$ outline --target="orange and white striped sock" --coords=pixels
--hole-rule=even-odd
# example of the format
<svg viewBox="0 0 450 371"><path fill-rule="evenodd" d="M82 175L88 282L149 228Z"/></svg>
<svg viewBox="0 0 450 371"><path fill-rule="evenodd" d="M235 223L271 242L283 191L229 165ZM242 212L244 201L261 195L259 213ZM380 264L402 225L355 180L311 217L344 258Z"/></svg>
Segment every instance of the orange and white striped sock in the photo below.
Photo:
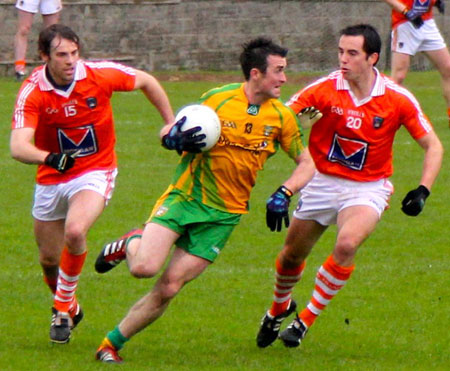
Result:
<svg viewBox="0 0 450 371"><path fill-rule="evenodd" d="M278 257L276 260L276 271L275 278L274 295L272 305L269 312L271 315L276 316L285 312L290 304L292 291L295 285L301 278L304 269L306 265L306 261L303 261L300 266L290 269L286 269L282 267L280 263Z"/></svg>
<svg viewBox="0 0 450 371"><path fill-rule="evenodd" d="M300 318L308 328L310 327L316 319L329 303L332 299L346 283L354 269L354 265L347 267L341 266L336 263L331 254L322 266L318 270L315 281L315 287L311 299L307 306L299 315Z"/></svg>
<svg viewBox="0 0 450 371"><path fill-rule="evenodd" d="M14 62L15 68L15 72L21 72L25 71L26 61L24 60L17 60Z"/></svg>
<svg viewBox="0 0 450 371"><path fill-rule="evenodd" d="M56 293L57 283L57 277L56 279L52 279L45 276L44 275L43 279L46 284L54 295ZM76 314L78 303L75 295L74 295L70 304L69 309L69 313L75 312L74 313Z"/></svg>
<svg viewBox="0 0 450 371"><path fill-rule="evenodd" d="M60 262L58 280L56 292L54 298L54 305L55 309L61 312L69 312L71 305L74 301L75 293L84 262L87 254L87 251L80 255L74 255L69 253L69 252L66 246L62 253Z"/></svg>

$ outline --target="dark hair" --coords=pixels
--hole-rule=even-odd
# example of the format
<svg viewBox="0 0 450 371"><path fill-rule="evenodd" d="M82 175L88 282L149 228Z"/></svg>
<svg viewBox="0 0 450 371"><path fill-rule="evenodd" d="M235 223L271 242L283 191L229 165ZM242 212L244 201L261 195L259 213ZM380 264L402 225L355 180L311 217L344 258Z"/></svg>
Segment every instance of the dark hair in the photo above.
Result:
<svg viewBox="0 0 450 371"><path fill-rule="evenodd" d="M78 35L70 28L66 26L59 24L53 24L40 32L38 42L38 50L41 54L49 56L52 42L56 37L69 40L73 42L80 48L80 41Z"/></svg>
<svg viewBox="0 0 450 371"><path fill-rule="evenodd" d="M240 62L242 70L244 74L245 80L249 80L250 76L250 72L252 68L256 68L265 74L267 67L267 57L270 55L277 55L285 58L289 50L272 42L272 40L263 37L259 37L252 40L242 46L243 50L240 56Z"/></svg>
<svg viewBox="0 0 450 371"><path fill-rule="evenodd" d="M340 35L351 36L363 36L364 40L363 49L366 53L369 56L376 52L380 56L382 42L379 34L377 30L373 26L366 24L360 24L358 25L349 26L341 30ZM374 66L379 61L377 60Z"/></svg>

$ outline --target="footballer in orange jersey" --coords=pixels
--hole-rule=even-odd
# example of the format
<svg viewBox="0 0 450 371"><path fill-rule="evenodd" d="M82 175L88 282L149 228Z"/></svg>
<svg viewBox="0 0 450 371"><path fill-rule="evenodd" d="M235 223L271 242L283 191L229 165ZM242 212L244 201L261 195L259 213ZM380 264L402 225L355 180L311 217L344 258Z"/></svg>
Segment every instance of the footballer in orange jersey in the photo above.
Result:
<svg viewBox="0 0 450 371"><path fill-rule="evenodd" d="M68 27L57 24L44 29L39 36L39 51L45 64L35 69L22 85L18 94L14 111L10 144L12 157L21 162L38 165L37 182L32 213L34 218L34 229L45 281L54 294L50 340L56 343L68 343L71 331L81 320L83 313L76 299L75 292L86 255L86 239L89 229L100 215L112 193L117 172L114 124L110 99L114 91L129 91L140 89L158 110L166 125L173 124L174 116L167 96L155 78L142 71L111 62L84 62L79 58L80 45L78 36Z"/></svg>
<svg viewBox="0 0 450 371"><path fill-rule="evenodd" d="M295 114L278 100L281 86L285 83L286 50L265 38L257 38L244 45L240 60L245 79L245 83L231 84L206 92L201 98L201 102L215 110L221 122L222 128L220 141L209 151L184 151L175 172L173 181L166 192L157 202L143 232L135 230L105 246L94 266L99 273L105 273L125 259L132 275L139 277L153 277L163 268L174 243L175 248L169 262L151 291L136 303L117 327L108 333L97 350L96 356L99 361L121 363L118 352L130 338L158 319L185 284L199 276L217 257L243 214L248 212L250 192L255 183L257 172L262 169L265 162L280 147L298 164L290 178L286 180L273 197L268 224L274 228L281 228L282 220L287 222L289 201L292 194L304 186L313 175L314 167L308 151L303 145ZM170 128L163 128L161 134L164 147L178 150L179 122Z"/></svg>
<svg viewBox="0 0 450 371"><path fill-rule="evenodd" d="M296 347L300 345L308 330L333 298L347 282L354 269L354 258L359 246L374 231L394 189L388 178L392 173L392 148L396 132L403 125L424 151L424 163L418 187L407 194L402 203L402 212L414 217L421 212L440 169L443 155L442 146L431 125L413 95L379 72L375 67L381 51L381 40L377 31L370 25L362 24L348 27L341 31L338 50L340 70L307 86L292 97L288 104L301 118L317 121L312 124L309 141L309 148L317 170L311 181L304 187L283 247L276 260L276 272L272 306L263 317L257 339L257 345L263 348L269 346L279 337L286 347ZM333 224L337 224L337 236L333 251L317 272L313 294L307 306L296 315L292 323L279 334L281 322L296 310L297 304L291 297L294 286L300 280L306 264L306 258L327 227Z"/></svg>
<svg viewBox="0 0 450 371"><path fill-rule="evenodd" d="M383 0L392 7L392 22L391 45L392 54L391 61L391 75L395 82L401 84L406 77L410 67L410 58L419 52L423 52L438 70L441 76L441 82L443 93L447 108L447 114L449 118L449 128L450 126L450 53L433 17L433 7L437 8L439 13L443 14L445 10L445 4L444 0Z"/></svg>

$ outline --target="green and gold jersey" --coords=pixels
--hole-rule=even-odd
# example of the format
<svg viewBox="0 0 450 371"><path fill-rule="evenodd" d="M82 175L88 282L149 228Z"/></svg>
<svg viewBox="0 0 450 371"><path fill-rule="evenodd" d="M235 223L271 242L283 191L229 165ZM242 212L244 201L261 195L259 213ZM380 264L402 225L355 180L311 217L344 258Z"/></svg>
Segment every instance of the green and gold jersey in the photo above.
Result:
<svg viewBox="0 0 450 371"><path fill-rule="evenodd" d="M293 160L299 156L304 147L304 143L295 113L278 99L271 99L259 106L249 104L244 91L244 83L226 85L222 87L213 89L207 92L201 97L200 102L214 109L220 118L222 128L219 141L211 150L197 154L183 152L180 162L177 167L171 187L178 189L208 206L227 212L243 214L248 212L248 202L251 190L255 184L257 172L262 168L268 157L274 154L280 146Z"/></svg>

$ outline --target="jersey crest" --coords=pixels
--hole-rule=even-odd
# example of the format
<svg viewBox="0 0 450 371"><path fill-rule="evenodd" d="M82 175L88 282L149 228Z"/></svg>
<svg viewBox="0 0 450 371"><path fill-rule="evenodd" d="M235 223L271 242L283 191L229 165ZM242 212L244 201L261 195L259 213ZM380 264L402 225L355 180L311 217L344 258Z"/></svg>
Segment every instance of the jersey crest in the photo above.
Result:
<svg viewBox="0 0 450 371"><path fill-rule="evenodd" d="M73 153L79 151L78 157L83 157L91 155L97 153L98 149L96 137L95 132L93 125L82 126L84 127L72 128L66 128L64 129L58 128L58 139L61 152L68 153Z"/></svg>
<svg viewBox="0 0 450 371"><path fill-rule="evenodd" d="M344 166L354 170L362 170L366 159L368 147L368 143L358 140L342 137L337 134L335 134L333 139L333 143L331 147L330 151L328 155L328 160L332 162L336 162Z"/></svg>

